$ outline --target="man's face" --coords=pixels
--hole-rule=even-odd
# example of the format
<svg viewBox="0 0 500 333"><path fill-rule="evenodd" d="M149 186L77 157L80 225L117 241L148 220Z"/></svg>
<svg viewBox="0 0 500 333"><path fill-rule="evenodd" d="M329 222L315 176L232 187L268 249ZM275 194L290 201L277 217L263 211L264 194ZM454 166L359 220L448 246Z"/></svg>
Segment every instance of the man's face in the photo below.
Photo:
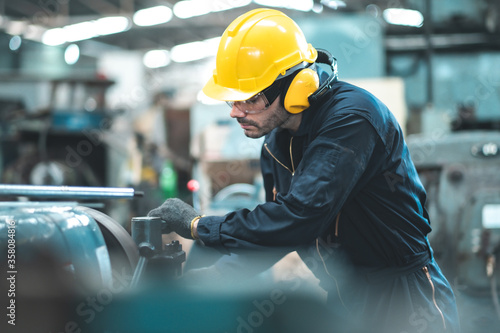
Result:
<svg viewBox="0 0 500 333"><path fill-rule="evenodd" d="M230 114L231 117L236 119L244 131L244 133L247 137L254 138L259 138L267 134L277 127L286 128L292 115L285 110L280 104L278 96L272 104L263 111L258 113L247 113L243 111L235 105L233 105Z"/></svg>

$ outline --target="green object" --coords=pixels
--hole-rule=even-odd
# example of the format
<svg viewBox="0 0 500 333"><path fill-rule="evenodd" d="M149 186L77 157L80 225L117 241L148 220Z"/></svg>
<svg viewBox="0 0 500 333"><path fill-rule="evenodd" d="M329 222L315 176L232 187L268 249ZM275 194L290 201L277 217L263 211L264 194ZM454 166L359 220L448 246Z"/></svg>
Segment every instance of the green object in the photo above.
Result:
<svg viewBox="0 0 500 333"><path fill-rule="evenodd" d="M176 172L171 161L166 161L160 175L159 184L160 188L165 199L169 198L178 197L178 177Z"/></svg>

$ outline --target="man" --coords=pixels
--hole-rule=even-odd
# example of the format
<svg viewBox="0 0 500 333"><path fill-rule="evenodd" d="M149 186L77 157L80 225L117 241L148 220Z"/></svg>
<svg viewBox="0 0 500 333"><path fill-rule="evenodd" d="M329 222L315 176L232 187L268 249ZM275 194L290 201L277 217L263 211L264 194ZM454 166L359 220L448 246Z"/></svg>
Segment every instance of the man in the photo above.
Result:
<svg viewBox="0 0 500 333"><path fill-rule="evenodd" d="M344 313L340 332L458 332L458 317L453 291L433 258L427 235L431 230L427 213L424 207L426 195L412 162L399 125L387 107L371 94L357 87L337 80L334 59L325 51L317 50L307 43L301 29L279 10L257 9L242 15L229 25L222 37L218 52L213 76L204 87L205 95L228 102L231 107L230 115L238 121L247 137L255 138L265 136L261 159L261 165L267 201L251 211L244 209L221 216L200 217L190 206L177 199L169 200L148 215L161 216L170 229L187 238L199 239L207 246L224 248L231 252L240 249L296 249L302 258L314 258L322 264L310 268L328 293L328 303L335 309ZM333 71L329 76L317 63L328 63Z"/></svg>

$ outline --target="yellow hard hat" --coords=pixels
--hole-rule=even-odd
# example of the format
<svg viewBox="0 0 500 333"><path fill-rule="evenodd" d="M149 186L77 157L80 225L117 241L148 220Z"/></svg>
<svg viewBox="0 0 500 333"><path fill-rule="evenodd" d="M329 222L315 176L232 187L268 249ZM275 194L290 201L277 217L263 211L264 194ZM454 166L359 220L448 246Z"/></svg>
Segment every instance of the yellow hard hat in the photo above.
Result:
<svg viewBox="0 0 500 333"><path fill-rule="evenodd" d="M272 84L281 75L285 75L287 70L303 62L313 63L317 57L317 51L312 45L308 44L303 33L297 24L290 18L278 10L266 9L255 9L244 14L235 19L226 29L221 38L216 58L216 67L212 76L203 88L203 92L208 96L217 100L228 101L239 101L248 99Z"/></svg>

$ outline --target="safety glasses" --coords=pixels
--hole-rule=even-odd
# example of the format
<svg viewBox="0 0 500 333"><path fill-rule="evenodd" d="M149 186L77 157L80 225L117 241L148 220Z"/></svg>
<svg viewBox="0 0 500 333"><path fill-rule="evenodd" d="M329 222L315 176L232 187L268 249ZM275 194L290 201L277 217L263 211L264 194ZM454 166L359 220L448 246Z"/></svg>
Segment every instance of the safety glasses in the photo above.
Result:
<svg viewBox="0 0 500 333"><path fill-rule="evenodd" d="M247 114L257 114L262 112L268 109L269 107L281 93L281 84L280 80L278 80L270 86L248 99L243 101L229 101L225 102L232 108L234 106L239 110Z"/></svg>
<svg viewBox="0 0 500 333"><path fill-rule="evenodd" d="M239 110L247 114L255 114L260 113L268 109L270 105L263 91L258 93L249 99L242 101L227 101L227 103L231 108L234 106Z"/></svg>

